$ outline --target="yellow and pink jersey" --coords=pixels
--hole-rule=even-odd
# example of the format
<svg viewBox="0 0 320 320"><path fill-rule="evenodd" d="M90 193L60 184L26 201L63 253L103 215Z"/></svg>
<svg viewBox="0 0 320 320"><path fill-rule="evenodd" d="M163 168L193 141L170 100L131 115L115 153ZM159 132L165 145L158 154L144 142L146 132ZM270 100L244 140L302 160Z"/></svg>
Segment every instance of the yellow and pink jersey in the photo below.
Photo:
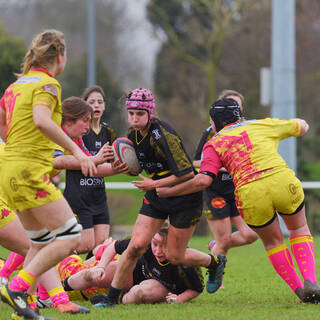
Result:
<svg viewBox="0 0 320 320"><path fill-rule="evenodd" d="M7 88L3 96L0 101L0 106L6 113L6 120L8 129L4 160L16 160L29 159L35 162L52 165L53 161L53 155L55 148L55 143L47 138L35 125L33 121L33 107L36 105L44 105L50 108L52 112L52 120L60 126L62 114L61 103L61 87L58 81L51 76L45 69L31 69L27 74L21 77Z"/></svg>
<svg viewBox="0 0 320 320"><path fill-rule="evenodd" d="M59 263L56 267L61 281L62 281L68 277L83 270L91 268L97 265L99 261L96 261L88 265L86 265L80 256L76 255L72 255L67 257ZM92 287L81 290L76 290L68 291L68 294L71 300L86 300L90 299L94 295L103 293L106 294L108 293L108 288Z"/></svg>
<svg viewBox="0 0 320 320"><path fill-rule="evenodd" d="M200 172L210 172L217 175L219 168L225 167L232 176L236 189L248 183L276 173L287 167L286 163L277 151L280 140L293 136L298 137L300 134L301 124L294 120L283 120L272 118L246 121L228 125L207 142L203 148Z"/></svg>

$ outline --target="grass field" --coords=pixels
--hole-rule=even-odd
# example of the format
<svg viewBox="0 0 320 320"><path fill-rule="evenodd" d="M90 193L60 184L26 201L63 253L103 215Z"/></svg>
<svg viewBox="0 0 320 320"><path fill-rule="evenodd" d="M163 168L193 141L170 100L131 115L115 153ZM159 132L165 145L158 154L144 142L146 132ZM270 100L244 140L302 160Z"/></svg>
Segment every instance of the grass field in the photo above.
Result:
<svg viewBox="0 0 320 320"><path fill-rule="evenodd" d="M54 309L42 311L44 315L54 317L58 319L76 319L141 320L148 319L157 320L170 319L174 320L231 319L300 319L319 319L320 305L301 304L288 287L273 270L259 241L251 245L230 250L224 278L225 289L221 289L214 294L210 295L205 292L193 301L178 305L170 305L164 304L119 306L109 309L95 309L87 302L81 303L91 309L90 315L59 315ZM206 251L206 246L210 238L206 237L193 237L189 246ZM0 302L0 320L10 319L11 309L6 305ZM0 247L0 257L6 257L8 252ZM319 248L320 238L315 238L315 248ZM318 267L320 264L320 259L316 256Z"/></svg>

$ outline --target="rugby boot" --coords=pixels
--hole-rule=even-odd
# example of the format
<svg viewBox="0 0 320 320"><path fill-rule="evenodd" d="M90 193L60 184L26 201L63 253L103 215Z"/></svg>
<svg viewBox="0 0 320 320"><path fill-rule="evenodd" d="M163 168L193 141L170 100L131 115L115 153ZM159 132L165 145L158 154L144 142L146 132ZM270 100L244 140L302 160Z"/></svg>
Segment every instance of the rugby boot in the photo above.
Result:
<svg viewBox="0 0 320 320"><path fill-rule="evenodd" d="M108 296L109 295L103 294L100 294L96 295L91 298L91 302L94 303L94 307L114 307L112 306L116 305L116 301L111 300Z"/></svg>
<svg viewBox="0 0 320 320"><path fill-rule="evenodd" d="M56 309L61 313L68 313L72 314L83 313L90 313L90 310L87 308L76 304L70 301L68 303L64 304L60 304L56 306Z"/></svg>
<svg viewBox="0 0 320 320"><path fill-rule="evenodd" d="M45 316L40 314L38 310L34 310L37 316L36 318L32 318L32 319L39 320L57 320L54 318L47 317ZM11 316L11 319L14 320L21 320L28 319L24 317L19 315L16 310Z"/></svg>
<svg viewBox="0 0 320 320"><path fill-rule="evenodd" d="M2 286L8 283L8 278L2 277L0 277L0 291L2 287Z"/></svg>
<svg viewBox="0 0 320 320"><path fill-rule="evenodd" d="M104 293L100 294L97 294L93 296L90 298L90 302L94 305L99 303L105 301L106 297L107 299L107 294L103 294Z"/></svg>
<svg viewBox="0 0 320 320"><path fill-rule="evenodd" d="M214 266L214 268L209 268L207 272L208 274L208 279L206 285L206 289L208 293L214 293L219 289L222 284L223 275L227 260L225 256L220 254L217 255L218 261L217 265Z"/></svg>
<svg viewBox="0 0 320 320"><path fill-rule="evenodd" d="M53 303L52 302L51 298L43 299L42 299L38 296L36 300L37 306L39 309L48 308L54 307Z"/></svg>
<svg viewBox="0 0 320 320"><path fill-rule="evenodd" d="M19 315L24 317L24 319L36 319L37 315L31 308L28 303L27 300L27 293L24 291L14 291L9 288L9 284L6 284L1 288L0 295L2 301L6 303L16 311Z"/></svg>
<svg viewBox="0 0 320 320"><path fill-rule="evenodd" d="M320 287L317 283L313 284L311 281L307 280L305 280L304 285L304 302L308 302L311 303L316 304L320 303Z"/></svg>

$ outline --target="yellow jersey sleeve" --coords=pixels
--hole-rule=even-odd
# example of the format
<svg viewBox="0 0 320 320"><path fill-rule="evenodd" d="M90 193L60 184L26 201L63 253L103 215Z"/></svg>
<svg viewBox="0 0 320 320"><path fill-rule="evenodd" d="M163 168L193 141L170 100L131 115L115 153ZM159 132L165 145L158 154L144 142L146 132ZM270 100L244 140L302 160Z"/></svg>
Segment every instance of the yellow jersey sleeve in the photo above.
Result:
<svg viewBox="0 0 320 320"><path fill-rule="evenodd" d="M45 85L40 88L36 89L33 96L33 100L32 104L33 106L38 105L44 105L48 107L52 110L55 108L57 101L58 97L54 93L57 89L54 85L50 84L49 85ZM47 87L48 87L52 88L53 92L49 91L46 91L42 88Z"/></svg>

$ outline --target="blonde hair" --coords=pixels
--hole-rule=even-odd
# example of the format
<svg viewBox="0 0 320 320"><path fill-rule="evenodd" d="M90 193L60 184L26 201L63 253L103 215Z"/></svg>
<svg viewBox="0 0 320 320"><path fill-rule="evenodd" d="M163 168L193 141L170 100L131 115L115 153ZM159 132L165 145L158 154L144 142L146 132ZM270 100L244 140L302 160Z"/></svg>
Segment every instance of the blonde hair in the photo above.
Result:
<svg viewBox="0 0 320 320"><path fill-rule="evenodd" d="M18 77L26 74L32 67L36 68L40 68L48 69L48 67L54 64L56 57L60 54L64 54L66 47L66 45L63 33L57 30L53 29L49 29L44 31L33 38L31 45L25 56L23 60L21 71L22 73L17 75Z"/></svg>
<svg viewBox="0 0 320 320"><path fill-rule="evenodd" d="M240 98L242 105L244 104L244 96L240 93L234 90L226 89L227 90L223 90L220 94L218 98L219 99L225 98L231 96L236 96Z"/></svg>

